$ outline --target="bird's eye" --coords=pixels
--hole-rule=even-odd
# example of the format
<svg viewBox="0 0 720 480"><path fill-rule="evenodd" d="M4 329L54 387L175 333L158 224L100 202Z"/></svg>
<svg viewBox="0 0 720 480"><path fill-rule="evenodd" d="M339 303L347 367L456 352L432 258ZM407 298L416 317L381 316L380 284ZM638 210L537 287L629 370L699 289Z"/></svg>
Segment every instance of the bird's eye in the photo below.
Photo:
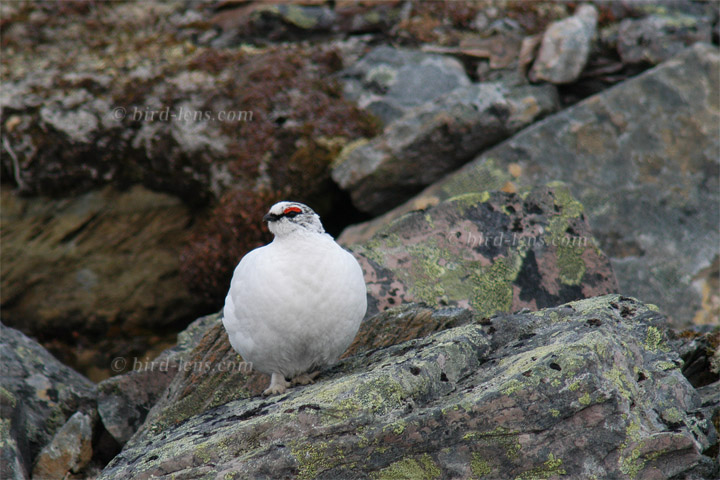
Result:
<svg viewBox="0 0 720 480"><path fill-rule="evenodd" d="M283 215L289 217L287 218L292 218L302 213L302 210L298 207L289 207L285 209L284 208Z"/></svg>

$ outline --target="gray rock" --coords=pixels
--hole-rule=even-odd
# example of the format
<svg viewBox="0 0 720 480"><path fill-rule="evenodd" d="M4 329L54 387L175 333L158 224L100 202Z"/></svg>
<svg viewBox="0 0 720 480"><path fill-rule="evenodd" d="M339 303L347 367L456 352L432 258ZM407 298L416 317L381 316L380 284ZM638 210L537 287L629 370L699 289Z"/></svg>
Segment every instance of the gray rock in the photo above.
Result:
<svg viewBox="0 0 720 480"><path fill-rule="evenodd" d="M432 186L402 206L368 224L354 227L339 237L340 241L362 242L393 219L413 209L464 193L498 189L510 182L516 185L533 185L557 179L567 182L576 198L582 203L602 248L610 257L621 291L660 305L676 325L687 325L697 316L704 318L706 310L713 308L710 294L717 270L711 267L719 256L720 233L716 227L720 222L720 163L717 153L720 149L720 119L718 103L720 56L716 47L698 44L664 64L537 123L504 143L484 153L458 171Z"/></svg>
<svg viewBox="0 0 720 480"><path fill-rule="evenodd" d="M527 308L535 310L555 306L568 301L616 292L617 286L609 261L596 245L580 203L573 199L567 187L558 184L551 187L535 188L519 193L487 192L453 197L421 212L410 213L387 226L367 242L350 246L363 269L369 293L368 315L408 302L422 302L432 307L451 306L466 308L485 316Z"/></svg>
<svg viewBox="0 0 720 480"><path fill-rule="evenodd" d="M712 34L712 23L710 18L687 15L680 12L674 12L668 15L653 14L639 19L624 19L620 24L618 29L617 48L623 63L644 63L657 64L669 59L694 43L699 42L711 43Z"/></svg>
<svg viewBox="0 0 720 480"><path fill-rule="evenodd" d="M69 474L78 473L88 464L92 456L93 417L81 412L76 412L57 432L50 443L44 447L38 456L32 474L33 478L48 480L61 480L67 478Z"/></svg>
<svg viewBox="0 0 720 480"><path fill-rule="evenodd" d="M148 361L142 361L130 372L112 377L98 384L98 412L105 428L121 446L133 435L146 419L148 413L157 402L179 370L188 354L197 344L205 333L206 329L218 319L215 315L199 318L178 335L178 345L165 351L157 357Z"/></svg>
<svg viewBox="0 0 720 480"><path fill-rule="evenodd" d="M501 141L520 129L557 109L558 103L556 91L552 86L507 88L501 84L487 83L460 88L436 100L410 110L401 118L388 125L383 134L371 140L356 142L347 146L333 165L332 178L344 189L349 191L356 207L364 211L376 214L381 213L407 199L424 187L436 181L466 162L483 149Z"/></svg>
<svg viewBox="0 0 720 480"><path fill-rule="evenodd" d="M77 413L91 417L96 416L96 388L94 384L57 360L41 346L18 331L0 324L0 363L3 367L0 377L2 384L0 391L0 401L2 405L2 437L5 441L0 446L0 458L4 459L0 465L2 478L25 478L41 449L49 443L70 417Z"/></svg>
<svg viewBox="0 0 720 480"><path fill-rule="evenodd" d="M470 81L461 63L452 57L425 53L418 51L381 46L374 49L353 65L341 73L346 97L371 112L387 124L399 118L410 108L421 105L458 88L470 85Z"/></svg>
<svg viewBox="0 0 720 480"><path fill-rule="evenodd" d="M551 24L545 32L542 39L538 56L529 74L530 78L534 81L547 81L554 84L566 84L577 80L587 63L591 48L591 43L596 32L598 12L593 5L581 5L574 15Z"/></svg>
<svg viewBox="0 0 720 480"><path fill-rule="evenodd" d="M109 187L57 202L49 202L44 198L23 198L3 188L2 197L3 248L0 254L3 265L2 288L2 321L11 326L17 326L32 334L50 336L52 332L73 330L82 335L105 331L113 326L129 332L138 327L138 319L142 319L143 328L162 327L194 316L201 300L191 294L179 277L179 254L186 241L191 215L189 209L176 197L158 193L136 186L124 192ZM128 345L103 335L100 341L104 360L90 359L85 368L109 367L111 358L128 354Z"/></svg>
<svg viewBox="0 0 720 480"><path fill-rule="evenodd" d="M131 478L388 478L548 478L563 475L573 478L655 478L659 476L693 479L716 478L719 466L702 452L714 446L714 425L693 415L702 400L678 369L680 361L664 332L665 319L652 307L619 295L608 295L531 313L506 314L444 331L419 339L353 356L322 375L314 385L294 388L280 397L238 399L191 416L181 422L148 424L102 472L99 479Z"/></svg>

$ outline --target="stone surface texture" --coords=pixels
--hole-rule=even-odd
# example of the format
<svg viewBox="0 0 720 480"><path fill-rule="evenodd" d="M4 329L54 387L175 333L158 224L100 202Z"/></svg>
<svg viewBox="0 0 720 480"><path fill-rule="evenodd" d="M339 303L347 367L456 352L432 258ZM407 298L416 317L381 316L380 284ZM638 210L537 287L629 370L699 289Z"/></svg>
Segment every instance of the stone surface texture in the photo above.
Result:
<svg viewBox="0 0 720 480"><path fill-rule="evenodd" d="M160 329L194 315L200 303L179 278L179 253L186 240L191 214L178 198L136 186L126 191L119 191L110 187L53 203L45 198L21 198L4 189L2 193L2 303L4 322L42 337L43 332L50 332L71 342L73 330L83 335L122 331L126 335L140 334L150 329ZM127 355L127 344L114 345L106 335L101 342L109 355ZM92 364L109 365L109 358L103 361L91 360ZM56 339L40 338L51 342Z"/></svg>
<svg viewBox="0 0 720 480"><path fill-rule="evenodd" d="M36 342L16 330L0 324L0 363L3 367L0 373L1 384L0 391L0 414L2 442L0 446L0 478L27 478L35 459L43 448L52 442L57 432L64 428L86 432L89 420L96 417L96 386L84 377L58 361ZM73 460L68 463L69 467L78 466L84 461L86 453L80 448ZM76 418L70 425L66 424L71 417Z"/></svg>
<svg viewBox="0 0 720 480"><path fill-rule="evenodd" d="M536 309L554 306L568 301L615 292L617 287L608 259L595 244L581 204L574 200L566 186L556 185L518 193L488 192L456 196L420 212L413 212L388 225L367 242L350 246L364 270L369 293L368 315L408 302L423 302L430 306L458 306L485 315L514 311L524 308Z"/></svg>
<svg viewBox="0 0 720 480"><path fill-rule="evenodd" d="M581 5L573 16L556 22L550 25L543 35L537 58L529 74L530 78L534 81L545 81L555 84L566 84L577 80L587 63L591 48L591 43L596 33L598 12L594 5Z"/></svg>
<svg viewBox="0 0 720 480"><path fill-rule="evenodd" d="M718 473L717 460L702 453L717 442L715 428L700 413L702 399L678 369L681 362L664 331L665 320L653 307L619 295L607 295L530 313L506 314L438 332L427 337L355 355L323 374L314 385L295 388L277 397L240 399L215 406L177 422L151 422L127 443L124 450L103 471L99 478L246 478L269 477L322 478L551 478L556 476L612 478L714 478Z"/></svg>
<svg viewBox="0 0 720 480"><path fill-rule="evenodd" d="M658 304L676 325L687 325L695 318L718 318L711 285L716 284L720 215L720 155L720 104L718 76L720 57L715 46L697 44L655 68L535 124L482 155L404 204L372 222L347 229L338 239L346 244L363 242L390 220L410 211L459 194L504 188L508 182L521 186L556 180L567 182L573 194L583 205L600 245L610 258L621 291Z"/></svg>
<svg viewBox="0 0 720 480"><path fill-rule="evenodd" d="M368 141L359 140L347 146L333 164L332 177L340 187L350 192L354 205L361 210L375 214L381 213L409 198L424 187L433 183L471 159L479 152L503 140L522 128L555 111L558 107L557 94L553 86L526 86L509 88L499 83L485 83L457 89L436 100L414 108L385 128L383 134Z"/></svg>

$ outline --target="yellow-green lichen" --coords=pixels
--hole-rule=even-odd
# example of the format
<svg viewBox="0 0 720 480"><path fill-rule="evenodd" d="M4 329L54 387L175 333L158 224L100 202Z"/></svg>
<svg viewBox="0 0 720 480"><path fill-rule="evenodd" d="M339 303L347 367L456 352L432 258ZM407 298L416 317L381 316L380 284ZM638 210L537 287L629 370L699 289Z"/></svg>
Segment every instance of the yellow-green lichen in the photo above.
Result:
<svg viewBox="0 0 720 480"><path fill-rule="evenodd" d="M665 371L677 368L677 366L675 363L667 361L658 361L653 365L657 368L661 370Z"/></svg>
<svg viewBox="0 0 720 480"><path fill-rule="evenodd" d="M479 315L489 316L499 312L506 312L511 310L513 298L513 291L512 284L521 268L523 257L517 254L511 253L509 257L496 259L493 264L485 267L479 267L472 275L472 282L475 291L471 297L471 305Z"/></svg>
<svg viewBox="0 0 720 480"><path fill-rule="evenodd" d="M481 478L485 476L490 474L492 470L488 461L484 459L482 455L477 452L473 452L470 466L473 476L477 478Z"/></svg>
<svg viewBox="0 0 720 480"><path fill-rule="evenodd" d="M490 198L490 193L487 191L483 191L481 192L473 192L461 194L448 199L447 202L452 202L452 203L461 207L461 212L463 213L469 209L473 208L482 203L487 202Z"/></svg>
<svg viewBox="0 0 720 480"><path fill-rule="evenodd" d="M553 417L559 417L560 413L561 412L557 409L553 409L555 408L551 409L550 408L550 412Z"/></svg>
<svg viewBox="0 0 720 480"><path fill-rule="evenodd" d="M328 452L328 446L326 442L321 442L317 444L305 443L298 443L291 448L291 453L298 463L298 478L303 479L311 479L317 477L320 473L336 466L345 457L339 452Z"/></svg>
<svg viewBox="0 0 720 480"><path fill-rule="evenodd" d="M663 334L658 328L653 326L649 326L646 334L645 345L646 349L653 352L657 351L668 352L669 348L665 343L663 338Z"/></svg>
<svg viewBox="0 0 720 480"><path fill-rule="evenodd" d="M513 378L504 384L500 390L503 394L507 395L511 395L518 391L522 389L523 383L518 380Z"/></svg>
<svg viewBox="0 0 720 480"><path fill-rule="evenodd" d="M475 166L464 175L456 175L450 178L448 182L443 183L441 187L441 192L446 199L466 192L476 192L479 190L486 191L501 190L506 183L514 178L508 173L506 168L499 168L495 159L489 158L485 158L480 164Z"/></svg>
<svg viewBox="0 0 720 480"><path fill-rule="evenodd" d="M538 480L547 479L553 476L562 475L566 475L566 470L562 468L562 459L554 457L554 454L550 453L547 460L542 465L527 471L514 478L517 480Z"/></svg>
<svg viewBox="0 0 720 480"><path fill-rule="evenodd" d="M637 448L633 448L629 455L621 455L620 462L620 468L621 472L628 476L632 479L636 478L638 474L644 466L646 462L644 459L640 458L640 450Z"/></svg>
<svg viewBox="0 0 720 480"><path fill-rule="evenodd" d="M590 404L591 403L591 399L589 393L585 392L578 400L579 401L581 405L585 405L586 406Z"/></svg>
<svg viewBox="0 0 720 480"><path fill-rule="evenodd" d="M683 417L680 411L675 407L671 407L663 411L663 418L668 421L674 423L679 423L683 421Z"/></svg>
<svg viewBox="0 0 720 480"><path fill-rule="evenodd" d="M569 219L576 218L582 214L583 210L582 204L573 198L567 186L561 183L551 183L547 186L552 186L556 204L560 207L560 214L549 219L545 241L556 247L557 263L561 282L567 285L580 285L586 270L585 263L582 256L588 246L587 237L570 237L566 235L569 224Z"/></svg>
<svg viewBox="0 0 720 480"><path fill-rule="evenodd" d="M380 480L398 480L402 479L415 480L431 480L441 478L442 472L429 454L426 453L418 457L412 458L406 458L393 463L379 471L371 475L374 478Z"/></svg>
<svg viewBox="0 0 720 480"><path fill-rule="evenodd" d="M635 384L629 381L625 372L621 371L616 365L612 369L603 373L604 377L612 382L616 387L621 396L627 399L631 399L634 395L635 391Z"/></svg>

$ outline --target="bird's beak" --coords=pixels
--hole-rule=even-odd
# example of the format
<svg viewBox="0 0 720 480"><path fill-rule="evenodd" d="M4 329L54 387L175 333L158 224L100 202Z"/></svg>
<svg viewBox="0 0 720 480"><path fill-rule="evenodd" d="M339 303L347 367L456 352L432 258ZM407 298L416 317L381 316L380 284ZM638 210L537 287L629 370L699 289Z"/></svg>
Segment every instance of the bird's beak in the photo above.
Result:
<svg viewBox="0 0 720 480"><path fill-rule="evenodd" d="M267 222L276 221L277 219L277 215L269 213L267 213L262 217L263 222Z"/></svg>

